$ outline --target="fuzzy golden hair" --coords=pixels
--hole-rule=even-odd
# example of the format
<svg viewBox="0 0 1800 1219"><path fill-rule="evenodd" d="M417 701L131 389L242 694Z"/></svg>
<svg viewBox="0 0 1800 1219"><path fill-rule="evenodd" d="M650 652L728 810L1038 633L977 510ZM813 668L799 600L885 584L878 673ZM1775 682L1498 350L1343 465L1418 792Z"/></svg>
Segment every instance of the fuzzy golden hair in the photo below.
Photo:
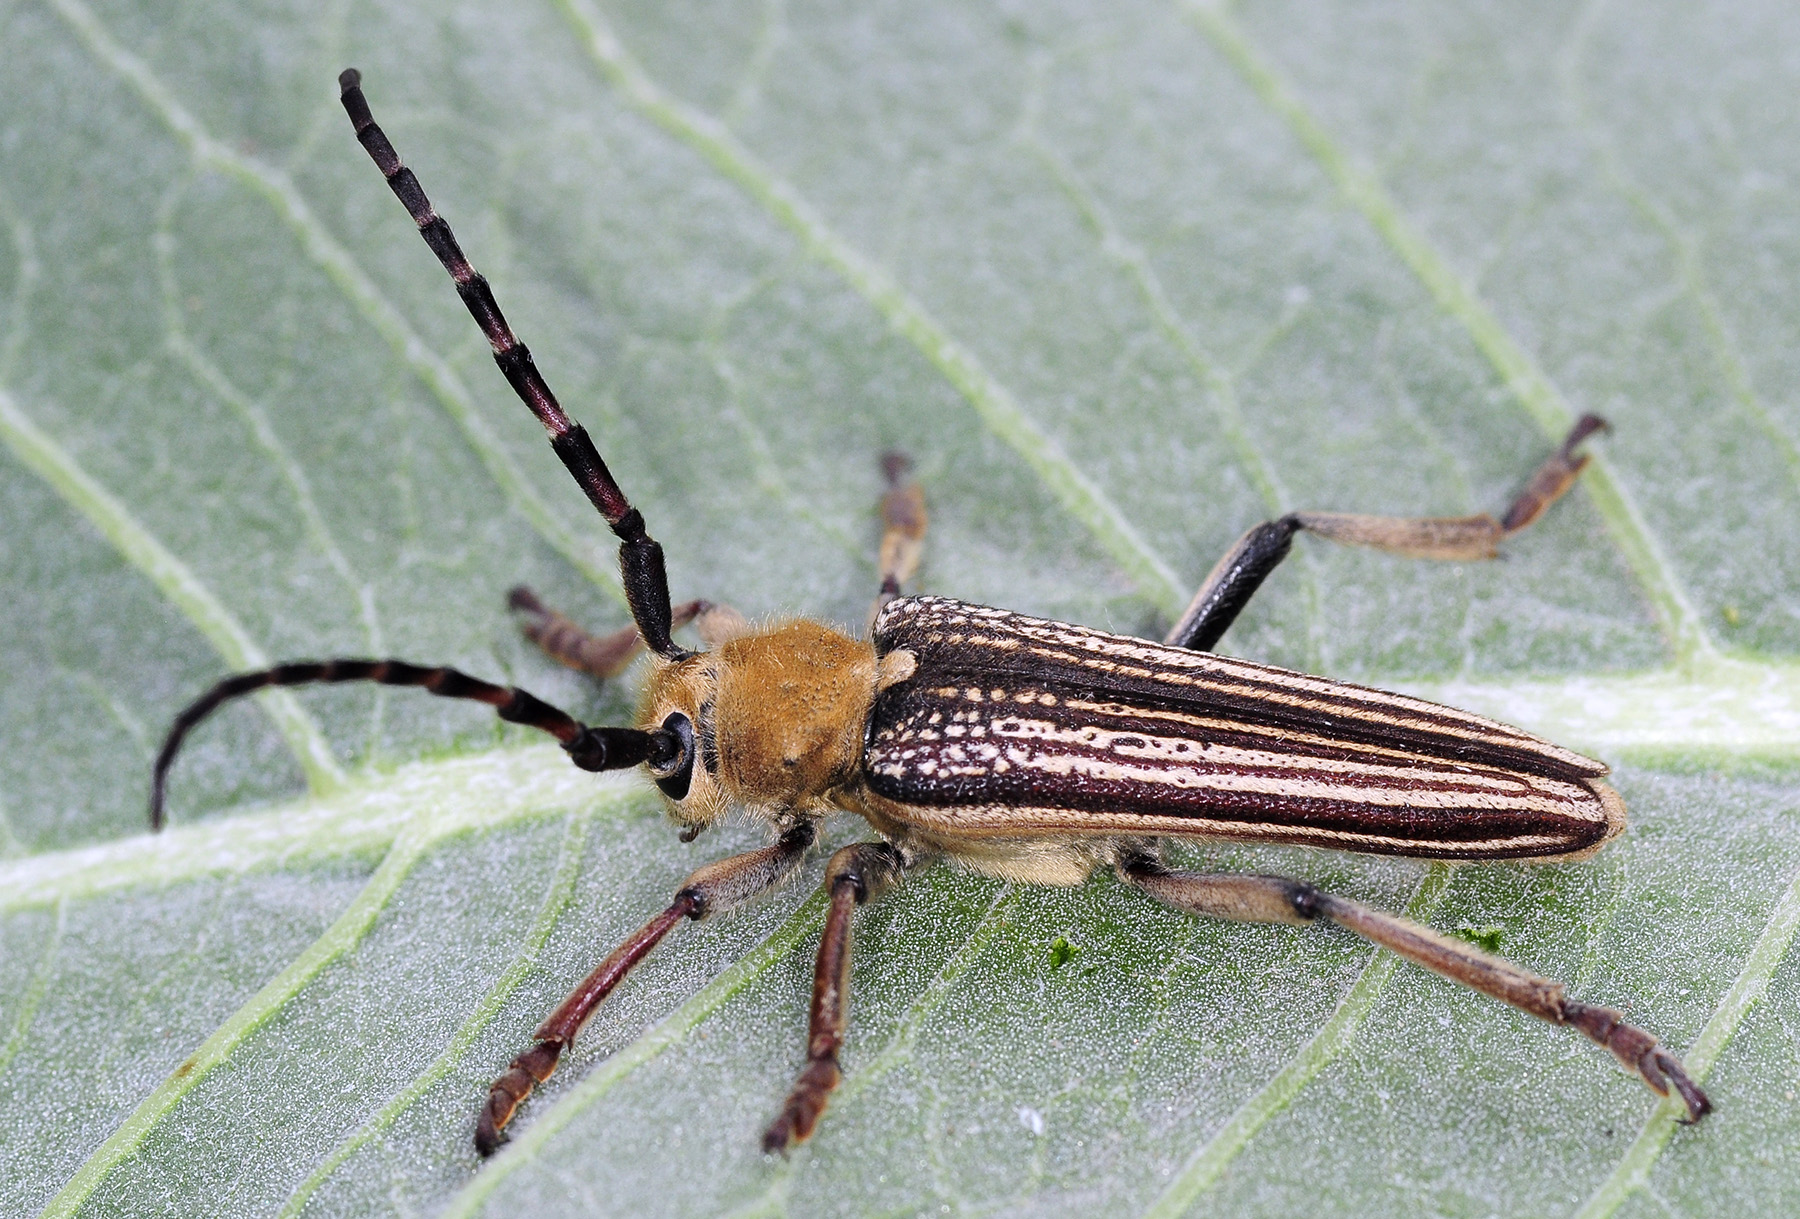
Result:
<svg viewBox="0 0 1800 1219"><path fill-rule="evenodd" d="M877 689L878 662L872 645L810 620L794 620L728 637L713 651L672 663L658 659L649 677L638 718L639 727L652 730L677 711L692 720L700 753L686 798L668 801L671 817L684 825L707 825L719 820L733 804L772 819L794 813L817 816L836 810L829 793L858 776L864 730Z"/></svg>

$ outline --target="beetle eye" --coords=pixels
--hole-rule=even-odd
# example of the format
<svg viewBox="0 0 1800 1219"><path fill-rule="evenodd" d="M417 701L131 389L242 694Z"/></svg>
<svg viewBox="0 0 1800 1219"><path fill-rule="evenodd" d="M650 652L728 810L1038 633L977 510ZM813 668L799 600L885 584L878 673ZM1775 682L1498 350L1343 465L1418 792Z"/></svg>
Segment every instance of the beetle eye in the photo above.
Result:
<svg viewBox="0 0 1800 1219"><path fill-rule="evenodd" d="M659 789L672 800L681 801L688 794L695 760L694 735L690 719L679 711L666 717L661 727L678 741L679 747L673 756L665 760L653 758L648 764Z"/></svg>

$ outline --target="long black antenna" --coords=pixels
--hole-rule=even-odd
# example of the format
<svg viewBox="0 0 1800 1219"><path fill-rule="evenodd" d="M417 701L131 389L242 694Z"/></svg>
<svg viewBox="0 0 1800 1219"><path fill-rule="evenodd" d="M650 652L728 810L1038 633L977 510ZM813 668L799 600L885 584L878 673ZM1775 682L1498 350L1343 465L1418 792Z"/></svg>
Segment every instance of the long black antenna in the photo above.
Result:
<svg viewBox="0 0 1800 1219"><path fill-rule="evenodd" d="M402 660L346 659L299 661L223 679L184 709L174 721L154 764L150 811L151 828L159 831L163 822L167 774L187 733L222 704L263 688L367 681L385 685L419 687L441 697L480 701L493 707L501 719L539 729L557 738L579 768L591 771L623 769L648 761L658 765L675 757L683 746L675 733L663 729L647 730L587 726L524 690L485 682L452 668L419 666Z"/></svg>
<svg viewBox="0 0 1800 1219"><path fill-rule="evenodd" d="M457 291L492 347L496 363L521 400L532 410L550 435L552 448L621 541L620 560L623 585L638 630L651 650L674 661L690 654L671 639L671 603L662 549L647 533L641 514L627 500L583 427L566 415L534 364L528 348L515 337L497 305L487 281L467 261L446 221L437 215L412 171L406 167L374 119L360 86L360 72L349 68L340 74L341 101L352 122L357 137L417 225L422 236L454 281Z"/></svg>

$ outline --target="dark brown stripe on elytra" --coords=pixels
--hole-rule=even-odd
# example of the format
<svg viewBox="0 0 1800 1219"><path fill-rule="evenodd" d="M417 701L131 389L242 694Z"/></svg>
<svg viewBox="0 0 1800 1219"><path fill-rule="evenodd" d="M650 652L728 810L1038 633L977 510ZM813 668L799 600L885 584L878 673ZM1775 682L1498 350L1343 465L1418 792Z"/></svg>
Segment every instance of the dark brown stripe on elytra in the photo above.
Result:
<svg viewBox="0 0 1800 1219"><path fill-rule="evenodd" d="M896 714L885 704L923 687L1031 683L1076 692L1087 702L1111 701L1285 731L1352 746L1409 752L1463 765L1485 765L1572 780L1604 774L1607 768L1505 725L1376 690L1182 650L938 598L903 598L890 603L876 626L876 644L881 653L903 646L917 657L917 669L909 681L886 692L875 710L878 724ZM1084 652L1073 644L1052 644L1037 636L1045 631L1093 639L1095 647L1129 647L1145 654L1130 658Z"/></svg>
<svg viewBox="0 0 1800 1219"><path fill-rule="evenodd" d="M1297 827L1425 844L1502 839L1551 840L1558 851L1573 850L1604 838L1608 828L1605 821L1537 809L1483 807L1473 802L1434 807L1404 804L1358 802L1351 788L1340 789L1336 797L1204 787L1173 788L1140 781L1099 779L1085 775L1079 785L1035 783L1033 773L1016 768L1008 774L983 776L980 780L949 778L930 783L913 772L900 780L873 770L865 778L872 790L890 801L920 809L999 808L1050 808L1071 813L1100 813L1153 818L1173 827L1201 820L1251 822L1263 827ZM1427 781L1409 785L1422 796L1454 794ZM1388 784L1383 792L1406 792L1408 784ZM1598 804L1587 810L1570 800L1570 813L1597 811ZM1258 772L1254 777L1281 780L1284 776ZM1538 845L1531 854L1556 853Z"/></svg>
<svg viewBox="0 0 1800 1219"><path fill-rule="evenodd" d="M964 629L956 631L933 630L928 638L905 646L937 655L946 667L959 664L984 672L1009 671L1122 690L1154 690L1187 703L1197 699L1222 705L1249 705L1292 716L1327 717L1336 724L1361 722L1387 732L1417 731L1460 742L1467 740L1461 734L1479 730L1490 743L1530 742L1533 738L1506 725L1472 724L1472 717L1449 708L1421 707L1382 691L1248 664L1210 656L1202 667L1183 663L1193 654L1169 657L1173 663L1160 667L1151 658L1139 659L1100 655L1072 646L1028 637L1029 654L1010 646L1016 639L1003 633Z"/></svg>
<svg viewBox="0 0 1800 1219"><path fill-rule="evenodd" d="M1321 709L1362 719L1377 714L1422 726L1452 731L1478 729L1516 740L1548 745L1511 726L1493 723L1459 710L1371 688L1239 660L941 598L907 598L881 617L876 639L883 652L894 645L940 653L948 663L960 652L980 661L976 668L1028 673L1032 664L1093 674L1097 663L1138 670L1134 673L1107 672L1107 679L1186 683L1201 682L1243 687L1258 695L1304 699ZM1128 648L1139 656L1108 654L1107 648Z"/></svg>

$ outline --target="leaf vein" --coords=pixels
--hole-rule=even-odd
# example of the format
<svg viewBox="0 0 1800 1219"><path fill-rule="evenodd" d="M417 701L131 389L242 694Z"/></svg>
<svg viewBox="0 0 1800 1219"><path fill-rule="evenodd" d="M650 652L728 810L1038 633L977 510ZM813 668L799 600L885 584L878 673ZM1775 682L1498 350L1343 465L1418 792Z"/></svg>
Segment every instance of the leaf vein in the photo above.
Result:
<svg viewBox="0 0 1800 1219"><path fill-rule="evenodd" d="M1350 1044L1387 985L1401 958L1378 947L1331 1016L1277 1073L1237 1109L1213 1135L1190 1155L1183 1167L1145 1211L1146 1219L1173 1219L1186 1213L1200 1196L1217 1183L1229 1165L1268 1120L1280 1112ZM1452 868L1442 863L1429 866L1403 912L1414 921L1426 920L1447 895Z"/></svg>
<svg viewBox="0 0 1800 1219"><path fill-rule="evenodd" d="M213 137L139 57L121 47L81 0L49 0L54 8L80 37L94 57L133 87L147 106L187 146L196 162L231 176L265 200L296 236L307 256L318 266L437 400L507 500L548 543L594 583L624 598L606 546L595 537L583 537L566 525L525 476L481 414L468 388L446 359L427 345L344 247L326 230L288 174Z"/></svg>
<svg viewBox="0 0 1800 1219"><path fill-rule="evenodd" d="M681 1043L733 997L787 957L823 924L827 900L822 890L816 890L758 946L737 961L670 1014L608 1057L505 1147L484 1170L455 1195L445 1212L445 1219L464 1219L477 1213L484 1201L516 1170L536 1160L554 1135L588 1108L602 1099L630 1074Z"/></svg>
<svg viewBox="0 0 1800 1219"><path fill-rule="evenodd" d="M1062 154L1045 138L1040 126L1042 95L1049 63L1042 59L1033 64L1030 90L1024 103L1016 139L1042 162L1096 236L1103 254L1126 271L1155 322L1207 389L1217 423L1239 463L1271 515L1279 515L1293 506L1272 465L1250 436L1235 389L1234 377L1205 350L1173 303L1142 246L1125 235L1103 203Z"/></svg>
<svg viewBox="0 0 1800 1219"><path fill-rule="evenodd" d="M1677 285L1699 310L1704 334L1730 394L1772 445L1796 485L1800 487L1800 445L1770 410L1755 385L1741 350L1725 321L1722 308L1705 270L1698 240L1678 223L1671 209L1630 173L1618 148L1594 114L1582 84L1581 69L1589 37L1605 6L1604 0L1591 0L1583 9L1558 67L1559 82L1582 137L1589 143L1614 189L1660 233L1674 256Z"/></svg>
<svg viewBox="0 0 1800 1219"><path fill-rule="evenodd" d="M328 1153L311 1174L297 1187L279 1212L278 1219L288 1219L301 1213L310 1197L358 1150L393 1124L402 1114L456 1067L481 1031L487 1027L530 972L561 915L572 901L582 862L582 843L591 817L581 814L569 817L556 868L522 949L439 1056L375 1115Z"/></svg>
<svg viewBox="0 0 1800 1219"><path fill-rule="evenodd" d="M632 105L667 132L690 145L805 243L806 249L845 279L958 390L990 431L1014 448L1070 515L1087 528L1139 586L1143 595L1168 613L1177 613L1191 592L1111 499L1026 412L1015 395L884 268L838 233L792 185L777 176L719 121L669 94L644 71L594 9L580 0L556 0L600 70Z"/></svg>
<svg viewBox="0 0 1800 1219"><path fill-rule="evenodd" d="M336 922L285 969L240 1008L142 1102L76 1172L45 1208L41 1219L66 1219L76 1214L108 1175L129 1157L177 1103L318 974L361 942L435 836L430 814L414 819L396 840L366 885Z"/></svg>
<svg viewBox="0 0 1800 1219"><path fill-rule="evenodd" d="M1005 915L1017 902L1017 888L1009 884L1000 886L988 908L958 947L906 1008L887 1043L870 1061L848 1072L833 1102L841 1110L909 1055L926 1020L942 1006L957 981L989 945L1006 920ZM808 1145L803 1145L796 1154L784 1158L761 1196L734 1209L727 1219L743 1219L775 1210L788 1193L796 1166L796 1157L808 1154ZM941 1124L934 1121L926 1123L927 1132L935 1132Z"/></svg>
<svg viewBox="0 0 1800 1219"><path fill-rule="evenodd" d="M40 1006L48 991L52 970L62 945L67 919L67 900L57 902L54 923L39 962L22 996L20 1009L14 1020L13 1027L6 1043L0 1047L0 1076L3 1076L22 1047Z"/></svg>
<svg viewBox="0 0 1800 1219"><path fill-rule="evenodd" d="M4 388L0 388L0 441L103 535L124 559L141 572L159 592L193 623L228 665L241 670L267 667L269 658L208 586L117 499L79 465L71 454L31 420ZM345 778L319 726L287 691L271 690L257 697L301 766L314 793L327 793L341 786Z"/></svg>
<svg viewBox="0 0 1800 1219"><path fill-rule="evenodd" d="M179 190L170 190L159 213L153 239L164 308L165 340L170 350L205 387L239 415L291 491L310 541L360 605L366 642L372 654L379 655L386 650L370 584L356 572L341 549L318 506L308 476L282 440L260 404L250 399L194 342L182 321L174 259L176 243L171 227Z"/></svg>
<svg viewBox="0 0 1800 1219"><path fill-rule="evenodd" d="M1800 872L1796 872L1777 902L1744 965L1683 1059L1691 1077L1702 1084L1751 1008L1760 1002L1800 929ZM1686 1111L1679 1101L1662 1100L1612 1171L1575 1213L1576 1219L1606 1219L1617 1211L1637 1189L1648 1189L1648 1177Z"/></svg>
<svg viewBox="0 0 1800 1219"><path fill-rule="evenodd" d="M1560 441L1575 419L1575 412L1556 386L1469 285L1460 278L1445 255L1407 218L1381 181L1341 148L1218 0L1181 0L1182 8L1270 109L1285 121L1345 199L1358 210L1425 287L1441 309L1460 324L1532 421L1551 439ZM1680 662L1696 666L1711 662L1717 652L1671 561L1664 554L1635 501L1604 454L1594 454L1584 477L1590 496L1622 554L1653 606Z"/></svg>
<svg viewBox="0 0 1800 1219"><path fill-rule="evenodd" d="M557 745L492 750L463 758L409 763L379 778L357 778L333 794L94 846L40 854L0 864L0 913L46 906L64 899L83 900L124 889L170 886L208 876L238 875L317 860L385 852L410 822L416 807L435 809L442 833L478 828L493 829L550 815L553 810L599 803L610 808L642 807L641 791L627 776L605 779L574 769Z"/></svg>

